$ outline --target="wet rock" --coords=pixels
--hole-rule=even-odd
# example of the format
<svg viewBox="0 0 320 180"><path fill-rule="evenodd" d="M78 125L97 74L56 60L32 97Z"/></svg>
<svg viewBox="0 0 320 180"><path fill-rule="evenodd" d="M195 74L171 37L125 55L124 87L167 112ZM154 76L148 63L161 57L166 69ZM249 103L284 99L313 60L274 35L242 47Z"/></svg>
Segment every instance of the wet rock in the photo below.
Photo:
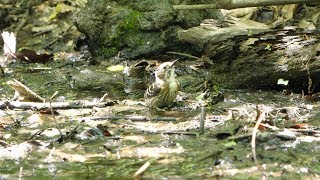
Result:
<svg viewBox="0 0 320 180"><path fill-rule="evenodd" d="M281 139L284 140L296 140L296 135L294 134L295 133L287 129L283 129L285 130L281 132L278 132L276 136Z"/></svg>

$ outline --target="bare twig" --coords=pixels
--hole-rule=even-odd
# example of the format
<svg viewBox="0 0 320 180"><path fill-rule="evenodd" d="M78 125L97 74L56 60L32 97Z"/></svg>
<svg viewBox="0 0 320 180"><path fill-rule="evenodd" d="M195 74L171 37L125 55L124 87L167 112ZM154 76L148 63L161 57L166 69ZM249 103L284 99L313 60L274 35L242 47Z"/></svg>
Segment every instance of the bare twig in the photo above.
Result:
<svg viewBox="0 0 320 180"><path fill-rule="evenodd" d="M310 69L310 62L312 58L314 58L315 55L316 57L316 53L319 52L320 44L318 44L318 45L312 53L308 56L306 66L308 78L308 95L311 96L313 92L313 90L311 90L312 86L313 86L312 81Z"/></svg>
<svg viewBox="0 0 320 180"><path fill-rule="evenodd" d="M59 35L53 40L43 47L45 48L45 49L52 45L60 39L64 37L68 32L69 34L69 31L72 27L74 25L71 25Z"/></svg>
<svg viewBox="0 0 320 180"><path fill-rule="evenodd" d="M19 180L23 179L23 167L21 165L19 172L19 179L18 177Z"/></svg>
<svg viewBox="0 0 320 180"><path fill-rule="evenodd" d="M1 102L0 103L0 109L6 109L4 108L15 109L33 109L38 110L45 109L49 109L51 103L51 107L55 109L63 109L82 108L103 107L114 105L117 102L112 101L104 102L95 102L83 101L63 102L40 103L34 102L25 102L7 101L3 101Z"/></svg>
<svg viewBox="0 0 320 180"><path fill-rule="evenodd" d="M61 131L55 118L54 111L52 105L52 99L60 92L56 91L55 92L49 99L49 103L51 114L53 118L55 125L59 132L60 136L61 139L63 136L62 132Z"/></svg>
<svg viewBox="0 0 320 180"><path fill-rule="evenodd" d="M199 130L199 134L203 134L204 132L204 127L206 116L205 106L203 104L201 108L200 124Z"/></svg>
<svg viewBox="0 0 320 180"><path fill-rule="evenodd" d="M0 64L0 67L1 77L5 77L5 72L2 66Z"/></svg>
<svg viewBox="0 0 320 180"><path fill-rule="evenodd" d="M252 156L255 164L259 164L258 163L256 155L256 137L258 130L258 128L260 124L265 118L266 113L264 111L260 111L257 105L256 107L257 115L256 119L256 123L253 130L252 134L251 143Z"/></svg>
<svg viewBox="0 0 320 180"><path fill-rule="evenodd" d="M166 52L167 54L171 54L183 56L192 58L198 60L203 60L201 58L188 54L184 53L174 52L169 51L171 52Z"/></svg>
<svg viewBox="0 0 320 180"><path fill-rule="evenodd" d="M76 135L77 134L77 130L79 127L79 125L75 126L66 136L60 136L62 137L57 140L58 142L62 142L62 141L70 139Z"/></svg>
<svg viewBox="0 0 320 180"><path fill-rule="evenodd" d="M136 178L142 175L147 169L151 164L150 162L147 162L142 166L134 173L133 177Z"/></svg>

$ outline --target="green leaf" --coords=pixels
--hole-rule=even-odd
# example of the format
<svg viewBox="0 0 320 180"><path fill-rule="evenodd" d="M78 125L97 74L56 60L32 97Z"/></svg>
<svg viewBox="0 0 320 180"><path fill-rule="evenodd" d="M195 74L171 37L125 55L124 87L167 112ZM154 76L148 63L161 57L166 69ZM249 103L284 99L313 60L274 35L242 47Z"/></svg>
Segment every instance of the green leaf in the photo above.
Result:
<svg viewBox="0 0 320 180"><path fill-rule="evenodd" d="M277 83L278 85L282 85L287 86L289 81L290 80L285 80L281 78L279 79L278 79Z"/></svg>
<svg viewBox="0 0 320 180"><path fill-rule="evenodd" d="M122 65L113 65L115 66L111 66L107 67L107 70L112 71L123 71L124 70L124 66Z"/></svg>
<svg viewBox="0 0 320 180"><path fill-rule="evenodd" d="M234 141L230 141L232 142L229 142L223 145L226 147L236 146L236 142Z"/></svg>

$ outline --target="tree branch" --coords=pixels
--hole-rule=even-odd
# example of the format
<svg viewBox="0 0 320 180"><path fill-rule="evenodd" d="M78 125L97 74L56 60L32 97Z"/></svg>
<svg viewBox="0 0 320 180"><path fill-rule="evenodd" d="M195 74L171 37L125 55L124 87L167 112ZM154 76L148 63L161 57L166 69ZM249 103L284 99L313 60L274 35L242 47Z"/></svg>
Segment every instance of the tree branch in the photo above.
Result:
<svg viewBox="0 0 320 180"><path fill-rule="evenodd" d="M312 3L319 2L319 0L218 0L214 3L212 4L208 4L188 5L175 5L174 4L173 9L178 10L191 10L210 9L232 9L250 7L265 6L278 5L295 4L308 3Z"/></svg>

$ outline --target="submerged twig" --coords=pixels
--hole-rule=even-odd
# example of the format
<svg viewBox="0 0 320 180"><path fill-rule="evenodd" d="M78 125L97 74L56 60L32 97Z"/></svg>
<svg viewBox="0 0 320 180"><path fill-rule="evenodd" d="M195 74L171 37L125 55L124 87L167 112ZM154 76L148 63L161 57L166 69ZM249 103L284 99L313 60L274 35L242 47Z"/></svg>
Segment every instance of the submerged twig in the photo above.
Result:
<svg viewBox="0 0 320 180"><path fill-rule="evenodd" d="M77 134L77 130L79 127L79 125L78 125L74 127L70 132L65 135L67 136L63 136L63 135L56 141L60 142L64 142L62 141L70 139L73 137Z"/></svg>
<svg viewBox="0 0 320 180"><path fill-rule="evenodd" d="M164 134L170 134L168 135L172 134L185 135L196 136L199 134L195 132L181 131L172 131L170 132L160 132Z"/></svg>
<svg viewBox="0 0 320 180"><path fill-rule="evenodd" d="M41 130L40 130L31 135L30 137L25 140L27 141L32 139L36 136L41 135L44 131L44 129L43 129Z"/></svg>
<svg viewBox="0 0 320 180"><path fill-rule="evenodd" d="M293 128L289 129L289 130L296 134L297 133L312 134L320 134L320 131L319 130L309 129L294 129Z"/></svg>
<svg viewBox="0 0 320 180"><path fill-rule="evenodd" d="M19 120L15 120L13 116L6 111L5 112L5 113L8 117L9 115L9 117L13 122L16 127L20 127L21 125L20 121ZM0 105L1 107L1 102Z"/></svg>
<svg viewBox="0 0 320 180"><path fill-rule="evenodd" d="M235 136L231 136L226 139L228 140L235 141L239 141L244 139L248 139L252 138L252 133L248 133L244 134Z"/></svg>
<svg viewBox="0 0 320 180"><path fill-rule="evenodd" d="M176 118L170 117L150 117L152 118L145 116L93 116L89 117L83 117L75 120L81 121L84 120L91 120L95 121L100 120L118 120L122 119L134 121L176 121Z"/></svg>
<svg viewBox="0 0 320 180"><path fill-rule="evenodd" d="M63 135L61 131L55 118L54 111L52 105L52 99L60 92L56 91L55 92L49 99L49 103L51 114L53 118L55 125L59 132L60 136L61 139Z"/></svg>
<svg viewBox="0 0 320 180"><path fill-rule="evenodd" d="M224 152L221 150L217 150L209 154L204 157L203 157L196 161L196 162L200 162L205 160L209 158L213 158L215 160L219 158L219 156Z"/></svg>

